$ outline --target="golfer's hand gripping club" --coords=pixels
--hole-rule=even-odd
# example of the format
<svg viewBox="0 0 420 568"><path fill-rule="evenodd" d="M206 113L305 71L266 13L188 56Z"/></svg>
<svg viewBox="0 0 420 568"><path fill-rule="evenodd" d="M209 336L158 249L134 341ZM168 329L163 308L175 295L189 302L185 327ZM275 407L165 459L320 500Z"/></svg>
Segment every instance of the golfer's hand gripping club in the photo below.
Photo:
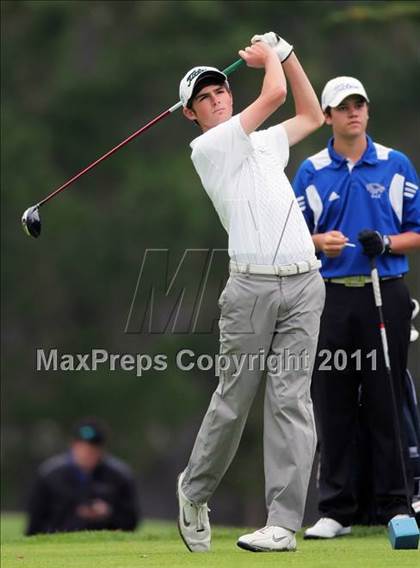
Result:
<svg viewBox="0 0 420 568"><path fill-rule="evenodd" d="M286 40L280 37L277 33L273 32L269 32L259 35L254 35L251 39L251 44L261 41L267 44L275 50L281 63L285 62L293 50L293 45L289 44Z"/></svg>
<svg viewBox="0 0 420 568"><path fill-rule="evenodd" d="M385 235L381 235L378 231L369 229L365 229L358 234L358 239L362 246L364 254L371 258L372 257L384 254L390 252L390 241L389 237Z"/></svg>

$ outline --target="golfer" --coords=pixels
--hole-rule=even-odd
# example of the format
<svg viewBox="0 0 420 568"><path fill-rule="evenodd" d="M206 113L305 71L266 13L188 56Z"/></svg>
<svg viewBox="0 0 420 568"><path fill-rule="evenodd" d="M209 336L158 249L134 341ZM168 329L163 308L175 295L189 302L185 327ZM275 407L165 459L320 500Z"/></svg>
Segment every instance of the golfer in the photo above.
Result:
<svg viewBox="0 0 420 568"><path fill-rule="evenodd" d="M326 281L326 301L321 323L319 353L325 355L319 361L313 377L313 397L320 437L321 459L319 487L319 507L321 518L305 532L305 538L332 538L349 534L359 508L353 482L356 464L354 444L359 406L359 388L371 450L371 462L377 521L386 524L396 515L409 513L393 420L392 393L387 380L370 275L369 256L377 256L393 379L398 408L402 412L403 388L407 362L412 304L403 276L408 270L407 253L420 249L420 195L416 170L404 154L373 141L366 133L369 117L369 99L363 84L354 77L341 76L330 80L322 92L322 108L333 135L326 148L302 162L293 183L296 194L322 262L322 274ZM341 352L341 361L335 356ZM329 353L330 362L324 360Z"/></svg>
<svg viewBox="0 0 420 568"><path fill-rule="evenodd" d="M306 364L293 369L270 370L267 374L264 414L264 462L266 489L267 522L264 528L238 538L238 546L252 551L280 551L296 549L295 533L301 526L302 518L315 447L315 433L310 388L310 381L325 291L311 237L284 170L288 162L289 148L321 126L323 118L316 96L290 45L273 32L251 38L251 45L238 53L250 68L263 68L265 74L260 94L245 110L233 116L233 98L226 76L215 68L202 66L191 69L180 82L180 97L186 118L197 123L203 133L191 143L193 163L229 237L230 277L220 299L220 354L238 357L260 353L261 348L267 356L281 356L285 350L294 355L306 354ZM211 534L207 504L235 455L249 411L264 372L254 365L245 366L236 374L233 363L222 375L198 434L188 465L178 478L179 529L186 546L192 551L206 551L210 549ZM286 76L291 85L297 114L285 122L264 130L256 131L286 100Z"/></svg>

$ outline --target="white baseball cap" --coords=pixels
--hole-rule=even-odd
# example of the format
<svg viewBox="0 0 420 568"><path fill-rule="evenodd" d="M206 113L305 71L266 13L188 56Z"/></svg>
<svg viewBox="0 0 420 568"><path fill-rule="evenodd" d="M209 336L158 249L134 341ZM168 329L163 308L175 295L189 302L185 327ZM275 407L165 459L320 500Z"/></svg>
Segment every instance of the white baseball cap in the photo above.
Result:
<svg viewBox="0 0 420 568"><path fill-rule="evenodd" d="M179 91L179 96L183 107L186 107L192 96L197 92L198 82L199 80L200 82L205 78L214 78L216 84L227 82L227 75L215 67L203 66L199 66L193 68L188 71L180 82Z"/></svg>
<svg viewBox="0 0 420 568"><path fill-rule="evenodd" d="M351 95L360 95L368 102L370 102L365 89L360 81L356 78L345 76L341 76L330 80L326 83L321 96L321 102L322 110L325 111L327 107L335 108L347 97Z"/></svg>

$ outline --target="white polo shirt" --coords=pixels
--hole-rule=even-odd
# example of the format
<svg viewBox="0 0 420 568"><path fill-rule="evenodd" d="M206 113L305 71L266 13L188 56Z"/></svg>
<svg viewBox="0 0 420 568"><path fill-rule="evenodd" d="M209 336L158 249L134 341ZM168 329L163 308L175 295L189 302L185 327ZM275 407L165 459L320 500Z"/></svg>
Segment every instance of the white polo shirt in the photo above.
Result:
<svg viewBox="0 0 420 568"><path fill-rule="evenodd" d="M209 130L191 142L192 152L191 158L205 190L209 196L229 237L229 254L232 260L236 262L279 266L302 261L315 261L315 250L311 236L297 202L292 188L284 172L289 156L289 145L287 135L283 126L279 125L247 135L242 128L239 114Z"/></svg>

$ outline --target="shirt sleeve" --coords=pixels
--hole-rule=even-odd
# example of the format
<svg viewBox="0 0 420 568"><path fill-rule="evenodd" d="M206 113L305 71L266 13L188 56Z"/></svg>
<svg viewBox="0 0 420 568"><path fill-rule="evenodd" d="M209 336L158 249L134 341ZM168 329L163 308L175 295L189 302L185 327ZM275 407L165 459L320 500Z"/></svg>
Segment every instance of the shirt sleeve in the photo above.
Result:
<svg viewBox="0 0 420 568"><path fill-rule="evenodd" d="M312 235L315 228L313 212L308 201L306 190L312 183L312 168L309 161L305 160L300 166L293 180L292 185L298 203L310 231Z"/></svg>
<svg viewBox="0 0 420 568"><path fill-rule="evenodd" d="M420 233L420 201L419 180L416 170L410 160L405 155L401 154L404 158L403 163L403 171L402 173L404 177L403 196L403 211L401 228L402 232L412 231L415 232Z"/></svg>
<svg viewBox="0 0 420 568"><path fill-rule="evenodd" d="M286 131L282 124L278 124L262 131L266 137L266 142L269 148L273 149L276 154L280 159L284 170L287 166L289 159L289 143ZM259 135L258 131L256 134Z"/></svg>

